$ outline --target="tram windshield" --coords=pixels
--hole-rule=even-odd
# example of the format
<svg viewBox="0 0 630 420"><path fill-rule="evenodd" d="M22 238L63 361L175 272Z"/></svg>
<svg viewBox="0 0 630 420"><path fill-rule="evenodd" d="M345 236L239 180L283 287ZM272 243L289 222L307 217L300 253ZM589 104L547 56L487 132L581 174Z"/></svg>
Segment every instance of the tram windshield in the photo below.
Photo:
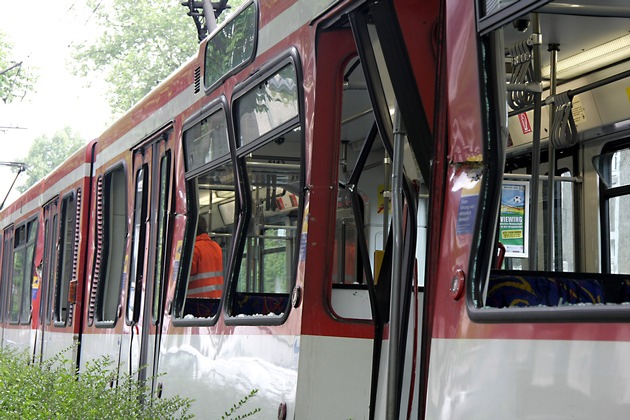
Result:
<svg viewBox="0 0 630 420"><path fill-rule="evenodd" d="M615 0L594 3L580 0L571 2L509 1L494 5L482 0L478 3L478 31L482 53L481 71L489 76L481 98L489 103L487 125L500 121L506 122L488 130L486 162L493 159L504 164L500 173L488 173L483 185L493 196L493 210L484 211L478 231L495 231L495 241L481 236L491 268L490 273L478 271L474 277L470 296L474 308L486 309L494 315L526 319L532 311L547 307L563 307L563 311L551 312L544 319L574 319L581 316L606 319L624 316L623 303L630 302L630 275L628 239L630 231L628 207L630 167L624 164L630 152L630 110L628 106L630 79L630 16L623 1ZM515 310L525 307L531 311Z"/></svg>

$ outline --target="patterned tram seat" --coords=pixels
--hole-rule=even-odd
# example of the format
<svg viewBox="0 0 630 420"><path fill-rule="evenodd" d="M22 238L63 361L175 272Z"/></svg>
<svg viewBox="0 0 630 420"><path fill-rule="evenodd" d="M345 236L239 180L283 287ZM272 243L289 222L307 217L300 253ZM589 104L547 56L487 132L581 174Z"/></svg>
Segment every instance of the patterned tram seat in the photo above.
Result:
<svg viewBox="0 0 630 420"><path fill-rule="evenodd" d="M559 273L547 273L551 276L542 275L538 272L502 272L498 271L492 273L489 280L486 306L499 308L508 307L557 306L576 304L605 304L606 300L603 287L599 281L591 279L580 279L559 277Z"/></svg>
<svg viewBox="0 0 630 420"><path fill-rule="evenodd" d="M210 318L214 316L218 311L220 302L220 299L208 298L187 298L185 302L184 315L192 315L196 317L206 318Z"/></svg>
<svg viewBox="0 0 630 420"><path fill-rule="evenodd" d="M272 314L279 315L283 313L287 306L289 298L289 294L275 293L243 293L237 292L233 305L233 312L237 314L246 315L267 315Z"/></svg>

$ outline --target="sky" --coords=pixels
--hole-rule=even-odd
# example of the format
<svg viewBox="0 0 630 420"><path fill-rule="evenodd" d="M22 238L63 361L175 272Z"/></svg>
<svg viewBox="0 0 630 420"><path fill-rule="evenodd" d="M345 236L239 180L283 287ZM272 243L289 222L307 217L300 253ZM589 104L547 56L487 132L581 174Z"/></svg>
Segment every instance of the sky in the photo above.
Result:
<svg viewBox="0 0 630 420"><path fill-rule="evenodd" d="M90 36L98 36L98 30L90 20L91 13L81 0L58 0L38 2L36 8L26 6L25 2L2 0L0 4L0 29L14 46L11 55L12 61L23 61L25 66L35 68L39 78L35 86L35 92L29 93L23 100L7 105L0 102L0 162L23 162L34 139L44 135L49 137L67 125L82 135L86 142L98 136L111 120L111 113L105 97L105 85L99 80L82 79L72 75L66 63L71 59L72 46L82 42ZM15 176L8 167L0 165L0 204L4 199ZM13 191L5 206L18 195Z"/></svg>

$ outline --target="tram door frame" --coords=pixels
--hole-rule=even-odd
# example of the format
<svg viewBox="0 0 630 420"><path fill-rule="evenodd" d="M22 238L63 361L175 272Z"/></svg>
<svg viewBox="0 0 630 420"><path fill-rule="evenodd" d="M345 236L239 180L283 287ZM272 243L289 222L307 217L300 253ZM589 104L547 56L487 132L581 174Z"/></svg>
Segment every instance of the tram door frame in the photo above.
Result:
<svg viewBox="0 0 630 420"><path fill-rule="evenodd" d="M54 322L53 309L54 289L55 285L58 253L59 247L58 243L59 239L59 196L56 196L46 204L43 209L44 235L44 246L40 297L39 318L37 328L36 348L35 355L42 361L48 346L45 345L45 339L46 331Z"/></svg>
<svg viewBox="0 0 630 420"><path fill-rule="evenodd" d="M172 194L172 142L168 143L172 132L172 124L168 124L139 144L132 151L133 177L131 181L133 196L132 232L129 265L129 283L126 287L127 299L125 309L125 330L129 335L129 373L136 375L140 383L149 379L152 392L155 387L164 308L164 294L166 286L168 265L165 257L170 246L169 232ZM138 179L142 170L142 179ZM142 190L137 189L142 184Z"/></svg>

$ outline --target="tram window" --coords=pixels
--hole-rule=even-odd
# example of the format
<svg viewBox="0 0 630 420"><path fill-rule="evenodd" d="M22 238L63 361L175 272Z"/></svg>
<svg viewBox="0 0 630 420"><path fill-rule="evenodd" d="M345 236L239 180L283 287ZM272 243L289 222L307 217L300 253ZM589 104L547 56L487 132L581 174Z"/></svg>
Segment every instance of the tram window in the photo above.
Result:
<svg viewBox="0 0 630 420"><path fill-rule="evenodd" d="M75 256L75 237L77 224L76 215L76 201L73 193L63 198L61 208L61 221L60 240L58 254L59 261L55 285L55 323L64 325L68 317L69 305L68 299L69 295L69 287L73 274L73 264Z"/></svg>
<svg viewBox="0 0 630 420"><path fill-rule="evenodd" d="M334 284L364 284L364 280L361 266L357 251L357 221L355 218L351 198L346 189L340 189L337 202L337 212L333 255L332 280ZM359 205L359 210L362 216L364 216L365 201L367 199L362 199Z"/></svg>
<svg viewBox="0 0 630 420"><path fill-rule="evenodd" d="M175 299L176 322L198 323L205 324L216 322L221 304L230 251L234 233L234 222L235 180L233 166L233 161L230 157L226 113L224 107L220 108L208 116L203 116L184 131L183 139L185 156L189 156L187 160L186 189L188 210L185 237L182 249L182 256ZM165 191L160 200L165 211L167 196ZM201 151L203 159L198 160L189 157ZM227 215L224 209L231 204L232 213ZM162 177L167 176L168 169L163 167ZM161 185L166 185L168 179L164 177ZM157 295L153 297L156 302L161 298Z"/></svg>
<svg viewBox="0 0 630 420"><path fill-rule="evenodd" d="M49 280L47 284L48 288L47 295L47 302L45 318L47 324L49 325L53 316L54 284L58 259L58 251L57 242L59 237L58 220L58 214L54 214L52 221L52 235L50 239L51 241L51 259L52 267L49 268Z"/></svg>
<svg viewBox="0 0 630 420"><path fill-rule="evenodd" d="M298 80L295 66L291 63L280 67L277 71L236 100L235 105L237 128L239 163L244 169L246 180L244 211L244 237L240 242L234 291L228 312L231 316L261 316L286 314L296 272L299 230L301 211L302 170L301 166L302 146L301 130L298 124Z"/></svg>
<svg viewBox="0 0 630 420"><path fill-rule="evenodd" d="M296 70L294 64L288 64L282 68L275 74L238 99L235 105L237 116L239 146L243 146L259 138L298 117L298 95Z"/></svg>
<svg viewBox="0 0 630 420"><path fill-rule="evenodd" d="M575 247L575 231L574 233L575 222L574 218L575 214L574 204L575 200L575 183L571 180L565 183L565 179L569 180L572 176L571 172L567 170L560 173L560 179L556 184L558 191L556 197L559 197L558 209L559 213L556 220L558 233L562 240L557 242L556 251L556 261L561 263L560 271L569 272L576 270Z"/></svg>
<svg viewBox="0 0 630 420"><path fill-rule="evenodd" d="M171 155L169 150L161 159L160 166L159 190L157 220L157 245L156 254L155 281L152 312L153 323L157 323L162 312L164 287L163 268L165 259L166 245L167 210L169 195L169 185L171 166Z"/></svg>
<svg viewBox="0 0 630 420"><path fill-rule="evenodd" d="M96 254L101 257L99 263L98 286L95 318L98 326L108 327L114 325L118 316L118 310L123 273L123 266L126 238L126 207L127 203L126 176L124 166L119 166L105 174L102 178L103 188L100 215L102 226L102 232L97 234L101 250Z"/></svg>
<svg viewBox="0 0 630 420"><path fill-rule="evenodd" d="M2 259L2 269L0 273L0 321L5 322L6 295L8 287L9 280L11 279L10 272L9 253L10 245L10 237L11 229L4 230L3 239L3 243L2 250L3 248Z"/></svg>
<svg viewBox="0 0 630 420"><path fill-rule="evenodd" d="M54 262L51 259L52 250L51 229L51 221L49 217L45 215L44 224L44 253L42 265L42 277L40 285L40 289L41 293L40 297L39 314L39 321L40 325L44 325L46 316L45 313L50 310L45 306L48 301L48 295L50 292L52 274L50 265Z"/></svg>
<svg viewBox="0 0 630 420"><path fill-rule="evenodd" d="M301 177L299 156L301 152L300 130L285 134L282 142L271 141L241 160L246 167L249 202L246 223L247 235L243 247L236 288L236 296L233 302L232 315L280 315L285 312L295 273L298 230L298 222L300 214L300 200L299 196ZM260 308L247 303L260 302ZM261 299L248 299L247 296L255 296Z"/></svg>
<svg viewBox="0 0 630 420"><path fill-rule="evenodd" d="M209 116L204 118L184 133L184 147L186 155L186 170L189 172L227 154L229 150L227 133L225 112L221 111L213 113Z"/></svg>
<svg viewBox="0 0 630 420"><path fill-rule="evenodd" d="M590 15L546 14L545 6L532 15L530 8L535 2L507 2L504 10L481 12L478 25L482 81L482 103L484 131L484 172L481 178L482 190L479 196L493 201L479 203L477 209L481 212L471 241L479 245L470 262L469 313L474 320L573 321L578 319L605 320L627 318L627 305L630 301L630 265L625 264L630 256L623 241L630 235L625 210L630 204L630 175L624 179L622 162L627 151L627 140L614 150L599 154L606 141L620 139L622 124L630 114L617 111L618 103L610 94L627 85L627 57L606 52L594 58L596 52L627 39L628 19L603 13ZM517 198L524 200L511 206L500 200L509 185L527 185ZM498 241L507 249L504 261L494 260ZM584 27L595 29L579 39L569 35ZM491 163L505 160L505 173ZM533 25L513 25L514 17ZM498 235L490 239L485 232L493 231L496 225ZM555 175L553 183L548 181L549 172ZM535 121L541 121L539 128L532 125ZM624 105L628 98L620 95Z"/></svg>
<svg viewBox="0 0 630 420"><path fill-rule="evenodd" d="M15 230L14 237L11 296L9 305L10 309L10 323L29 324L31 316L31 296L32 286L31 282L34 274L34 258L35 242L37 230L37 218L19 226Z"/></svg>
<svg viewBox="0 0 630 420"><path fill-rule="evenodd" d="M206 89L210 89L242 65L252 59L256 42L257 26L257 18L256 2L251 2L224 25L211 38L206 45L205 58L204 84Z"/></svg>
<svg viewBox="0 0 630 420"><path fill-rule="evenodd" d="M56 197L44 206L44 251L42 265L42 276L40 288L40 295L39 316L40 324L50 324L53 314L52 306L55 283L55 279L57 268L57 257L59 228L58 223L58 198Z"/></svg>
<svg viewBox="0 0 630 420"><path fill-rule="evenodd" d="M618 274L625 273L630 273L630 217L630 181L630 149L623 148L600 154L594 158L594 162L601 180L600 191L603 206L601 215L602 221L603 243L609 243L608 249L603 249L604 259L603 263L609 272Z"/></svg>
<svg viewBox="0 0 630 420"><path fill-rule="evenodd" d="M4 230L4 232L1 279L2 280L1 287L0 305L1 311L1 320L5 321L8 314L6 309L8 306L8 301L9 297L8 294L12 288L10 288L12 276L12 247L13 227Z"/></svg>
<svg viewBox="0 0 630 420"><path fill-rule="evenodd" d="M234 231L233 216L227 220L220 215L219 206L235 200L234 188L235 184L232 161L229 160L186 182L190 208L186 226L185 261L186 274L179 277L182 284L178 298L178 315L186 320L203 319L207 321L215 317L220 307L226 273L228 258Z"/></svg>

